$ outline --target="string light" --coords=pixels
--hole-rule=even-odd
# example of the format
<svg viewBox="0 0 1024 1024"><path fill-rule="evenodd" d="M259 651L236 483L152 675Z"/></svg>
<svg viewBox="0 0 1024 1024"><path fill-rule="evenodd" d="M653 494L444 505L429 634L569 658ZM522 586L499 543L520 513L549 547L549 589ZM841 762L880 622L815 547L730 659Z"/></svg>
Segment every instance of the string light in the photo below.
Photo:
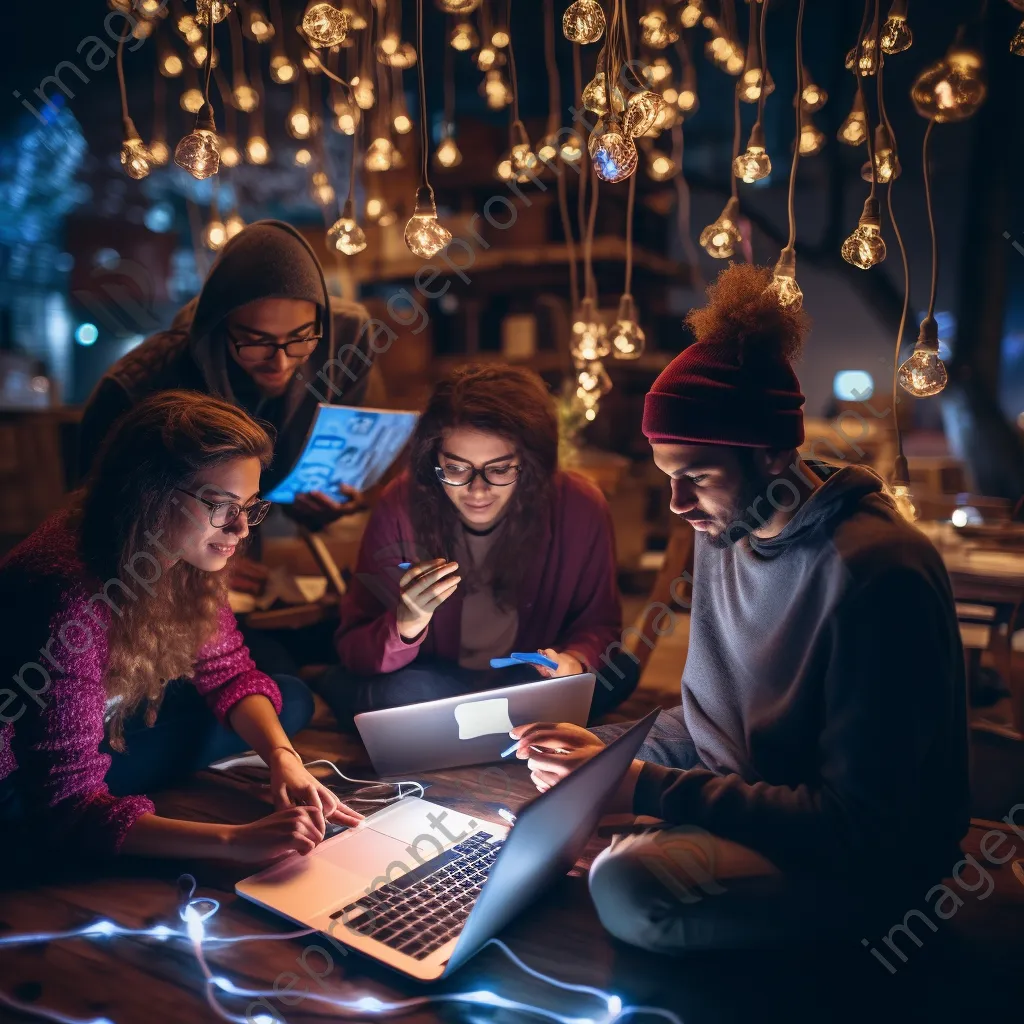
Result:
<svg viewBox="0 0 1024 1024"><path fill-rule="evenodd" d="M639 18L641 28L640 39L642 44L653 49L664 49L678 41L679 33L671 24L665 12L660 9L654 9Z"/></svg>
<svg viewBox="0 0 1024 1024"><path fill-rule="evenodd" d="M632 295L627 292L621 296L617 317L610 333L612 353L616 359L628 360L637 359L643 354L645 346L645 334L637 322L637 315Z"/></svg>
<svg viewBox="0 0 1024 1024"><path fill-rule="evenodd" d="M642 90L631 95L628 102L623 120L623 130L626 135L634 138L645 135L656 126L668 107L662 96L657 93L646 90Z"/></svg>
<svg viewBox="0 0 1024 1024"><path fill-rule="evenodd" d="M486 71L495 67L498 62L499 55L494 47L488 45L484 45L478 51L475 60L478 70Z"/></svg>
<svg viewBox="0 0 1024 1024"><path fill-rule="evenodd" d="M879 58L875 37L866 33L860 40L848 53L845 60L845 65L848 70L852 70L863 78L873 76L877 73Z"/></svg>
<svg viewBox="0 0 1024 1024"><path fill-rule="evenodd" d="M198 180L203 180L218 173L220 162L219 144L212 108L209 103L204 103L197 116L195 128L176 145L174 156L174 163L186 170Z"/></svg>
<svg viewBox="0 0 1024 1024"><path fill-rule="evenodd" d="M234 6L233 0L196 0L196 15L195 20L198 25L207 25L212 12L213 24L218 24L227 18Z"/></svg>
<svg viewBox="0 0 1024 1024"><path fill-rule="evenodd" d="M653 149L648 158L648 173L653 180L660 182L667 181L679 172L679 167L669 155Z"/></svg>
<svg viewBox="0 0 1024 1024"><path fill-rule="evenodd" d="M800 131L798 139L799 152L801 156L812 156L817 154L823 149L826 142L826 136L815 124L811 114L802 108L800 114Z"/></svg>
<svg viewBox="0 0 1024 1024"><path fill-rule="evenodd" d="M440 10L445 13L455 15L466 15L471 13L477 9L481 4L481 0L437 0L437 5Z"/></svg>
<svg viewBox="0 0 1024 1024"><path fill-rule="evenodd" d="M397 33L393 32L384 36L378 43L375 50L376 62L395 68L406 69L413 67L417 61L417 51L411 44L401 41Z"/></svg>
<svg viewBox="0 0 1024 1024"><path fill-rule="evenodd" d="M241 75L232 89L232 95L237 108L246 113L250 113L258 107L260 99L259 94Z"/></svg>
<svg viewBox="0 0 1024 1024"><path fill-rule="evenodd" d="M449 36L449 45L458 52L465 52L475 48L479 45L479 39L475 28L471 22L464 21L456 23Z"/></svg>
<svg viewBox="0 0 1024 1024"><path fill-rule="evenodd" d="M804 110L809 113L813 113L823 108L828 98L828 92L813 82L805 67L803 74L804 84L801 94L801 101Z"/></svg>
<svg viewBox="0 0 1024 1024"><path fill-rule="evenodd" d="M348 136L354 135L361 120L361 111L355 102L346 97L340 97L336 100L333 108L336 116L336 127L342 133Z"/></svg>
<svg viewBox="0 0 1024 1024"><path fill-rule="evenodd" d="M859 90L855 95L851 110L837 132L837 137L840 142L852 146L859 146L867 140L867 122L863 96Z"/></svg>
<svg viewBox="0 0 1024 1024"><path fill-rule="evenodd" d="M372 108L375 103L375 92L373 83L369 76L356 76L351 79L352 94L357 106L362 110L367 110Z"/></svg>
<svg viewBox="0 0 1024 1024"><path fill-rule="evenodd" d="M571 42L578 44L590 44L598 41L606 30L606 21L603 9L597 0L575 0L564 13L562 24L564 37Z"/></svg>
<svg viewBox="0 0 1024 1024"><path fill-rule="evenodd" d="M389 138L379 136L373 140L367 148L364 160L364 168L370 172L383 172L391 169L393 160L394 147Z"/></svg>
<svg viewBox="0 0 1024 1024"><path fill-rule="evenodd" d="M221 165L230 169L238 166L241 162L241 154L234 141L234 137L228 137L219 139Z"/></svg>
<svg viewBox="0 0 1024 1024"><path fill-rule="evenodd" d="M601 179L613 183L624 180L635 172L638 162L638 154L633 140L622 132L617 116L612 113L603 129L599 134L600 121L592 134L590 142L590 150L596 172Z"/></svg>
<svg viewBox="0 0 1024 1024"><path fill-rule="evenodd" d="M143 179L149 175L153 160L152 155L143 142L130 118L126 118L123 123L124 137L120 152L120 162L127 175L136 180Z"/></svg>
<svg viewBox="0 0 1024 1024"><path fill-rule="evenodd" d="M510 105L513 99L512 92L501 71L496 68L486 72L485 78L480 90L486 99L487 105L491 110L500 110Z"/></svg>
<svg viewBox="0 0 1024 1024"><path fill-rule="evenodd" d="M892 488L892 495L898 511L907 520L911 522L915 521L917 517L917 510L913 504L910 489L909 470L906 458L901 452L896 459Z"/></svg>
<svg viewBox="0 0 1024 1024"><path fill-rule="evenodd" d="M272 80L278 84L288 84L294 80L297 72L296 67L284 53L273 55L270 64L270 75Z"/></svg>
<svg viewBox="0 0 1024 1024"><path fill-rule="evenodd" d="M148 147L151 165L154 167L161 167L166 166L170 158L170 151L165 139L158 137L151 141Z"/></svg>
<svg viewBox="0 0 1024 1024"><path fill-rule="evenodd" d="M219 51L215 48L211 50L204 44L199 44L190 50L190 58L193 64L197 68L201 68L206 65L208 57L212 51L212 66L215 67L219 66Z"/></svg>
<svg viewBox="0 0 1024 1024"><path fill-rule="evenodd" d="M213 251L219 251L224 245L227 240L226 225L215 216L215 217L208 222L202 234L202 241L205 247Z"/></svg>
<svg viewBox="0 0 1024 1024"><path fill-rule="evenodd" d="M886 259L886 246L881 234L881 221L878 200L873 196L869 196L866 200L856 229L844 242L841 248L841 254L844 260L858 268L867 270Z"/></svg>
<svg viewBox="0 0 1024 1024"><path fill-rule="evenodd" d="M224 223L226 238L230 240L242 231L246 225L244 220L237 211L233 211L225 221Z"/></svg>
<svg viewBox="0 0 1024 1024"><path fill-rule="evenodd" d="M315 2L308 5L302 20L302 30L310 44L315 47L331 47L340 45L347 38L351 23L350 15L327 2Z"/></svg>
<svg viewBox="0 0 1024 1024"><path fill-rule="evenodd" d="M573 165L579 162L583 156L583 145L582 140L576 132L572 132L564 137L560 145L559 154L562 160L568 164Z"/></svg>
<svg viewBox="0 0 1024 1024"><path fill-rule="evenodd" d="M434 159L439 166L448 169L458 166L462 161L462 154L453 136L447 133L442 138L434 154Z"/></svg>
<svg viewBox="0 0 1024 1024"><path fill-rule="evenodd" d="M762 19L765 13L762 6L750 2L750 27L748 45L744 66L739 85L741 101L749 103L758 103L762 97L762 81L764 86L764 96L770 95L774 90L774 84L765 66L765 56L761 49L761 33L758 21L758 9L762 10Z"/></svg>
<svg viewBox="0 0 1024 1024"><path fill-rule="evenodd" d="M803 294L796 280L795 261L795 250L787 246L783 250L773 272L773 278L769 287L776 294L781 305L798 310L802 307Z"/></svg>
<svg viewBox="0 0 1024 1024"><path fill-rule="evenodd" d="M315 201L324 207L332 206L336 198L336 193L326 173L322 171L315 171L311 177L311 194Z"/></svg>
<svg viewBox="0 0 1024 1024"><path fill-rule="evenodd" d="M726 259L734 256L735 248L742 243L742 235L737 223L739 215L739 200L734 196L730 198L719 217L702 231L699 240L700 245L712 257L718 259Z"/></svg>
<svg viewBox="0 0 1024 1024"><path fill-rule="evenodd" d="M273 24L259 8L249 5L245 29L247 33L256 43L261 44L268 42L275 36L275 29Z"/></svg>
<svg viewBox="0 0 1024 1024"><path fill-rule="evenodd" d="M607 336L607 327L597 319L594 299L586 296L581 302L572 327L572 340L570 344L570 353L575 360L588 363L605 357L612 351Z"/></svg>
<svg viewBox="0 0 1024 1024"><path fill-rule="evenodd" d="M246 159L251 165L260 166L267 164L271 158L271 150L268 142L262 135L254 135L249 137L246 143Z"/></svg>
<svg viewBox="0 0 1024 1024"><path fill-rule="evenodd" d="M452 241L452 234L438 222L433 189L427 184L417 189L415 210L406 227L404 235L406 244L413 254L425 259L431 258L447 246Z"/></svg>
<svg viewBox="0 0 1024 1024"><path fill-rule="evenodd" d="M309 165L312 161L313 156L310 150L306 148L299 148L295 154L294 161L296 165L304 167Z"/></svg>
<svg viewBox="0 0 1024 1024"><path fill-rule="evenodd" d="M351 195L346 201L341 217L332 225L327 234L327 243L329 247L346 255L354 255L364 250L368 246L365 234L354 218L353 203Z"/></svg>
<svg viewBox="0 0 1024 1024"><path fill-rule="evenodd" d="M159 68L160 72L164 77L171 78L179 77L183 72L184 68L184 64L181 58L178 54L168 50L162 54L159 60Z"/></svg>
<svg viewBox="0 0 1024 1024"><path fill-rule="evenodd" d="M694 27L701 21L704 11L703 0L686 0L680 12L680 22L683 27L688 29Z"/></svg>
<svg viewBox="0 0 1024 1024"><path fill-rule="evenodd" d="M875 130L873 151L874 161L874 181L879 184L887 184L899 177L902 169L892 144L891 136L886 125L880 123ZM861 177L866 181L872 181L872 162L870 158L861 168Z"/></svg>
<svg viewBox="0 0 1024 1024"><path fill-rule="evenodd" d="M979 51L956 42L951 46L944 59L924 70L916 79L911 90L911 97L917 111L923 117L941 123L962 121L976 113L986 97L987 89L984 79L982 58Z"/></svg>
<svg viewBox="0 0 1024 1024"><path fill-rule="evenodd" d="M1024 56L1024 21L1023 21L1015 34L1012 38L1010 44L1010 54L1018 56Z"/></svg>
<svg viewBox="0 0 1024 1024"><path fill-rule="evenodd" d="M880 40L881 49L886 54L892 55L905 51L911 47L913 40L913 36L907 22L907 0L893 0L881 33Z"/></svg>
<svg viewBox="0 0 1024 1024"><path fill-rule="evenodd" d="M734 175L749 184L767 177L771 172L771 161L766 152L764 135L760 120L753 127L745 151L734 159L733 168Z"/></svg>
<svg viewBox="0 0 1024 1024"><path fill-rule="evenodd" d="M290 110L287 120L287 125L290 136L298 140L304 140L310 138L314 133L314 120L308 109L300 103Z"/></svg>
<svg viewBox="0 0 1024 1024"><path fill-rule="evenodd" d="M656 57L648 65L643 68L643 74L649 85L655 86L669 79L672 73L672 66L668 60L664 57Z"/></svg>

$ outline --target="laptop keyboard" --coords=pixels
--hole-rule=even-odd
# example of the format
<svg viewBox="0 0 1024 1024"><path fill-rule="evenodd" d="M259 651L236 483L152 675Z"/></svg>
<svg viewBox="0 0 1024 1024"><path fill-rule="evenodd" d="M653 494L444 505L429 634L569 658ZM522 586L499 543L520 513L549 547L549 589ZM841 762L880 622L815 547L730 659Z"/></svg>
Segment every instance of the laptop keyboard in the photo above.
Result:
<svg viewBox="0 0 1024 1024"><path fill-rule="evenodd" d="M333 919L340 919L355 932L377 939L391 948L419 960L427 957L460 931L478 896L504 840L490 841L493 835L480 831L393 882L375 889L369 894L330 915Z"/></svg>

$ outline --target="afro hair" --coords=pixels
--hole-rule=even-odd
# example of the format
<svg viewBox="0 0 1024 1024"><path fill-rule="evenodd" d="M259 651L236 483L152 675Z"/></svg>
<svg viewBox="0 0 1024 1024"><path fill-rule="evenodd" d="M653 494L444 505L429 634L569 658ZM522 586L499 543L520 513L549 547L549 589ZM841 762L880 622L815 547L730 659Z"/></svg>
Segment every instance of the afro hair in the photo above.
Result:
<svg viewBox="0 0 1024 1024"><path fill-rule="evenodd" d="M743 263L731 265L720 273L716 281L707 288L707 305L691 310L685 319L697 342L734 346L742 357L780 357L791 363L799 357L810 323L807 313L782 306L771 287L772 269Z"/></svg>

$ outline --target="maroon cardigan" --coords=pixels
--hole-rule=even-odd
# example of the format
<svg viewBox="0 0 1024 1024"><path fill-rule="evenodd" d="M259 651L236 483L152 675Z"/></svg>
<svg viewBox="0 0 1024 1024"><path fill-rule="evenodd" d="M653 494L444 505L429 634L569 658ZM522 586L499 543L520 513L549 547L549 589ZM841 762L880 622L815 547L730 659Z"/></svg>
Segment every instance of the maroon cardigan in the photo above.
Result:
<svg viewBox="0 0 1024 1024"><path fill-rule="evenodd" d="M596 487L578 475L560 472L555 477L551 509L539 544L527 555L529 566L518 604L519 625L513 650L532 651L543 648L579 651L587 665L595 666L610 644L621 639L622 619L617 581L613 526L605 498ZM334 638L342 665L355 674L376 674L400 669L422 655L458 662L460 647L463 593L460 587L437 609L428 628L414 641L406 642L397 631L398 581L403 574L397 563L451 554L417 550L409 515L409 482L405 473L386 487L372 514L361 544L357 567L341 605L341 624Z"/></svg>
<svg viewBox="0 0 1024 1024"><path fill-rule="evenodd" d="M0 606L5 607L5 632L0 658L0 669L7 688L0 690L0 781L11 775L29 812L43 811L54 837L73 838L77 849L97 855L116 853L129 829L141 815L154 812L154 805L146 796L113 797L103 782L111 760L101 749L107 694L103 683L108 659L107 636L112 610L102 601L103 587L86 573L76 549L76 535L68 526L66 512L49 518L0 563ZM273 680L256 669L227 605L220 610L217 634L198 652L191 681L221 723L238 701L251 694L264 694L280 714L281 694ZM120 608L129 598L115 586L109 588L110 599ZM127 573L121 582L133 583Z"/></svg>

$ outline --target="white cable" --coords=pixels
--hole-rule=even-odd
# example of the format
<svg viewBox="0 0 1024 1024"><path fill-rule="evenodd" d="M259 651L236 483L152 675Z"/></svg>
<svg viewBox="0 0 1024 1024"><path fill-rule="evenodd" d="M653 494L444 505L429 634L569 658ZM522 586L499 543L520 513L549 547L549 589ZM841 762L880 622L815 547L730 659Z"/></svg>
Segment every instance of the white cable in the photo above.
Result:
<svg viewBox="0 0 1024 1024"><path fill-rule="evenodd" d="M411 794L411 792L403 792L402 786L406 785L417 788L421 797L425 795L425 790L422 784L414 780L402 780L395 782L382 782L378 780L362 780L349 777L340 770L334 762L324 759L318 759L303 764L307 768L316 765L326 766L330 768L345 781L363 785L369 788L397 787L398 791L397 795L388 799L375 799L359 797L354 795L347 798L367 803L382 803L387 804L395 802Z"/></svg>

